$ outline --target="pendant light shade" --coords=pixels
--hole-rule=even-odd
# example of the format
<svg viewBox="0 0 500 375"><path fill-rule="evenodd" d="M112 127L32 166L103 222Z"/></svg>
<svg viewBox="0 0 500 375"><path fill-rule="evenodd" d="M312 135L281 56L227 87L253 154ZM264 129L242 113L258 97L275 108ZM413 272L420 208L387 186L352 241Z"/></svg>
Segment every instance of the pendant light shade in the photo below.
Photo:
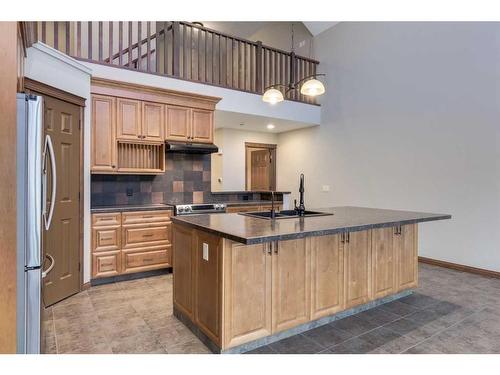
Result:
<svg viewBox="0 0 500 375"><path fill-rule="evenodd" d="M263 101L271 104L275 104L279 102L282 102L284 99L282 92L274 88L268 88L263 95L262 99Z"/></svg>
<svg viewBox="0 0 500 375"><path fill-rule="evenodd" d="M314 78L313 78L309 80L308 80L301 86L300 93L307 96L317 96L322 94L325 92L325 88L322 82Z"/></svg>

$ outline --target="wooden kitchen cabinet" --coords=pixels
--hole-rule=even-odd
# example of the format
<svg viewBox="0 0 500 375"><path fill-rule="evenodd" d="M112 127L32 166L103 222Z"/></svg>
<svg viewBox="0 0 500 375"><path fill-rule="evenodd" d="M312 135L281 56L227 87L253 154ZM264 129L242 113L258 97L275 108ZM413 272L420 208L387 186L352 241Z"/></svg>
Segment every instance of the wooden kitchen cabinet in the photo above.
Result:
<svg viewBox="0 0 500 375"><path fill-rule="evenodd" d="M118 224L117 226L103 227L104 228L94 227L92 237L93 241L93 251L96 252L109 251L113 251L120 250L121 238L121 234L120 227Z"/></svg>
<svg viewBox="0 0 500 375"><path fill-rule="evenodd" d="M195 265L195 248L193 244L194 239L192 230L186 227L175 225L172 232L173 244L173 262L175 265L174 278L176 281L173 288L173 300L175 307L190 319L194 321L194 317L195 283L194 279Z"/></svg>
<svg viewBox="0 0 500 375"><path fill-rule="evenodd" d="M92 95L92 114L91 118L92 124L91 143L92 141L91 152L91 168L93 173L111 173L116 171L117 160L116 143L116 99L111 97L96 95Z"/></svg>
<svg viewBox="0 0 500 375"><path fill-rule="evenodd" d="M396 285L397 291L416 287L418 283L418 229L417 224L401 225L394 237L394 242L395 254L397 258Z"/></svg>
<svg viewBox="0 0 500 375"><path fill-rule="evenodd" d="M149 246L141 248L137 248L122 250L122 273L127 273L142 272L171 266L171 245L161 245L157 246Z"/></svg>
<svg viewBox="0 0 500 375"><path fill-rule="evenodd" d="M190 141L191 131L191 123L190 110L189 108L173 106L166 106L166 123L165 136L166 140L175 141L185 142Z"/></svg>
<svg viewBox="0 0 500 375"><path fill-rule="evenodd" d="M310 313L310 254L306 239L281 241L273 243L272 270L272 323L273 333L291 328L309 321Z"/></svg>
<svg viewBox="0 0 500 375"><path fill-rule="evenodd" d="M126 99L122 98L117 98L117 140L132 140L136 141L141 139L141 102L137 100Z"/></svg>
<svg viewBox="0 0 500 375"><path fill-rule="evenodd" d="M368 302L370 300L371 284L371 231L367 230L365 231L347 232L343 234L344 273L344 303L346 309Z"/></svg>
<svg viewBox="0 0 500 375"><path fill-rule="evenodd" d="M146 141L159 142L164 142L164 132L165 124L164 115L165 117L164 109L164 105L158 103L146 102L142 102L142 129L141 133L144 137L143 139Z"/></svg>
<svg viewBox="0 0 500 375"><path fill-rule="evenodd" d="M206 143L213 143L213 111L204 110L200 109L191 109L191 139L193 142Z"/></svg>
<svg viewBox="0 0 500 375"><path fill-rule="evenodd" d="M231 347L271 335L272 331L271 297L272 293L272 255L269 251L271 244L246 245L226 240L224 246L224 318L224 347ZM253 301L249 305L248 301Z"/></svg>
<svg viewBox="0 0 500 375"><path fill-rule="evenodd" d="M316 319L336 313L344 309L344 300L343 296L344 292L343 255L343 250L340 241L341 234L310 238L311 264L311 319Z"/></svg>
<svg viewBox="0 0 500 375"><path fill-rule="evenodd" d="M372 230L372 238L371 242L372 254L372 298L381 298L394 293L396 290L396 270L397 272L394 241L395 241L395 227L384 227L382 228L377 228Z"/></svg>
<svg viewBox="0 0 500 375"><path fill-rule="evenodd" d="M95 278L116 276L121 273L121 263L120 250L116 251L105 252L97 253L92 254L93 261L92 266L92 277Z"/></svg>
<svg viewBox="0 0 500 375"><path fill-rule="evenodd" d="M168 141L193 142L202 143L213 143L213 111L193 108L189 108L173 106L167 106L166 111L166 124L165 139Z"/></svg>

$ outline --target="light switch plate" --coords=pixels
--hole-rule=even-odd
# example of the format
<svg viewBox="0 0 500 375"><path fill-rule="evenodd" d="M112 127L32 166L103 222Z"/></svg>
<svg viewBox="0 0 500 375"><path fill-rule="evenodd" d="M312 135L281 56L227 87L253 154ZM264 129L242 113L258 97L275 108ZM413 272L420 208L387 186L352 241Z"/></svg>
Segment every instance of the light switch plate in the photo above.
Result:
<svg viewBox="0 0 500 375"><path fill-rule="evenodd" d="M323 185L322 187L322 191L325 192L329 192L330 190L330 186L328 185Z"/></svg>
<svg viewBox="0 0 500 375"><path fill-rule="evenodd" d="M210 260L209 259L209 245L207 243L203 243L203 259L206 261Z"/></svg>

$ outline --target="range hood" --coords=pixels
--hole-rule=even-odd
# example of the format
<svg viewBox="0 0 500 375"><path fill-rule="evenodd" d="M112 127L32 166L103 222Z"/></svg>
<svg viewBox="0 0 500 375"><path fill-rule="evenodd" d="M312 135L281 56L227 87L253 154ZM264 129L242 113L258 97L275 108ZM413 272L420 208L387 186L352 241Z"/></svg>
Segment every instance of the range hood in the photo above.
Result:
<svg viewBox="0 0 500 375"><path fill-rule="evenodd" d="M171 153L179 153L202 154L209 154L218 152L218 148L215 144L199 143L191 143L179 142L168 141L166 144L166 152Z"/></svg>

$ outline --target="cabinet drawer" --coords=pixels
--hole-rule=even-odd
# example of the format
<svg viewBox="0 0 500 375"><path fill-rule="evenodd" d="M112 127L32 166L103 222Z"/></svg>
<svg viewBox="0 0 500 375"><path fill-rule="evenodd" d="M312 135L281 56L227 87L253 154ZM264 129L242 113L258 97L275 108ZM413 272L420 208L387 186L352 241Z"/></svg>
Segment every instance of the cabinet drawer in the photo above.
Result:
<svg viewBox="0 0 500 375"><path fill-rule="evenodd" d="M124 248L143 246L148 244L157 245L162 243L169 244L170 238L171 224L163 224L165 225L146 226L142 225L123 227L122 231L123 235L123 239L122 243Z"/></svg>
<svg viewBox="0 0 500 375"><path fill-rule="evenodd" d="M120 225L121 223L121 213L97 213L92 215L92 225L93 227L102 226L107 226Z"/></svg>
<svg viewBox="0 0 500 375"><path fill-rule="evenodd" d="M92 245L93 252L112 251L116 250L120 250L121 230L120 226L116 226L114 227L102 227L94 228L92 232L92 239L93 247Z"/></svg>
<svg viewBox="0 0 500 375"><path fill-rule="evenodd" d="M114 251L110 252L105 252L93 254L93 273L93 278L114 276L119 274L121 270L121 262L120 251Z"/></svg>
<svg viewBox="0 0 500 375"><path fill-rule="evenodd" d="M227 213L232 213L249 212L253 212L260 211L260 207L258 206L235 206L231 207L228 207L226 210Z"/></svg>
<svg viewBox="0 0 500 375"><path fill-rule="evenodd" d="M127 273L143 271L154 269L169 267L171 266L171 245L162 246L152 247L130 250L126 250L122 252L123 273Z"/></svg>
<svg viewBox="0 0 500 375"><path fill-rule="evenodd" d="M124 212L122 215L123 225L134 224L139 224L143 223L145 224L149 223L162 222L166 222L170 221L170 217L173 211L170 210L158 210L154 211L148 211L128 212Z"/></svg>

